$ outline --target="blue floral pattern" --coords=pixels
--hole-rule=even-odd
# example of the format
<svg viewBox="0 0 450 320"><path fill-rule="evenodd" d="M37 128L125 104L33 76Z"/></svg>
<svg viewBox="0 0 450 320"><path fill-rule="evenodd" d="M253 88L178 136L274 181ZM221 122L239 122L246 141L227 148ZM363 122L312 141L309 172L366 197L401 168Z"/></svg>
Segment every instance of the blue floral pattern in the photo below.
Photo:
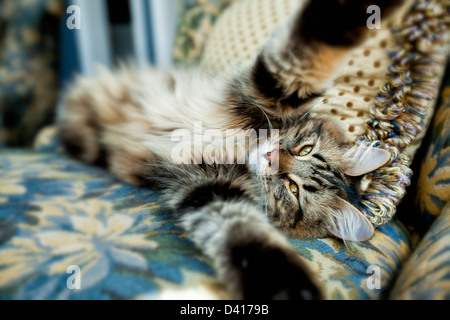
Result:
<svg viewBox="0 0 450 320"><path fill-rule="evenodd" d="M58 92L58 78L57 74L59 43L58 30L61 16L65 13L64 0L5 0L0 2L0 146L29 146L41 128L53 121Z"/></svg>
<svg viewBox="0 0 450 320"><path fill-rule="evenodd" d="M442 210L442 214L435 221L430 229L406 263L391 294L391 299L414 300L450 300L450 262L449 258L450 248L450 203Z"/></svg>
<svg viewBox="0 0 450 320"><path fill-rule="evenodd" d="M0 296L5 299L100 299L129 298L158 291L162 281L180 285L184 282L185 270L204 274L208 279L215 274L209 264L189 241L182 236L182 231L176 224L172 213L163 208L155 201L157 196L153 191L119 183L103 170L78 163L58 154L43 154L16 151L0 152L0 230L2 245L0 249ZM67 272L67 268L74 265L81 269L81 290L68 290L67 281L70 276Z"/></svg>
<svg viewBox="0 0 450 320"><path fill-rule="evenodd" d="M376 231L375 235L370 241L363 243L346 245L339 240L334 239L290 240L300 254L311 266L316 273L325 290L328 299L381 299L387 296L390 283L395 279L402 264L410 253L410 243L408 239L408 233L400 223L394 220L390 224L379 227ZM372 287L367 283L371 281L372 268L379 270L379 286Z"/></svg>
<svg viewBox="0 0 450 320"><path fill-rule="evenodd" d="M168 288L181 290L190 287L215 285L214 272L208 261L184 235L183 230L178 226L173 212L163 207L158 201L158 195L154 191L118 182L105 170L74 161L63 154L24 150L0 150L0 299L126 299L164 296ZM371 241L360 245L347 247L340 241L333 239L299 240L291 239L291 243L315 272L328 297L334 299L376 299L382 297L400 266L410 252L408 234L398 222L379 228ZM367 269L371 264L381 268L382 284L378 290L367 289ZM72 275L68 270L72 265L80 268L81 290L70 290L67 283ZM44 150L58 150L58 144L47 144ZM220 297L220 285L214 295ZM47 129L50 134L55 134L54 130ZM58 141L50 138L41 141Z"/></svg>

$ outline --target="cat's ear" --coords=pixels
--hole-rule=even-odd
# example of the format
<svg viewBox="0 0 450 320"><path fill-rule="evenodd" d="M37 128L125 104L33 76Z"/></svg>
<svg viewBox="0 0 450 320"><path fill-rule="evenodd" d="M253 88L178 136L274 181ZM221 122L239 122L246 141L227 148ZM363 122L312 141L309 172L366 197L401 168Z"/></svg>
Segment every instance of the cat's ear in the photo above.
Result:
<svg viewBox="0 0 450 320"><path fill-rule="evenodd" d="M348 202L342 199L338 199L335 206L332 210L329 215L330 220L327 228L328 232L335 236L344 240L355 241L365 241L370 239L374 233L374 228L371 222L354 206Z"/></svg>
<svg viewBox="0 0 450 320"><path fill-rule="evenodd" d="M360 43L368 33L367 22L368 17L367 8L372 4L380 7L383 20L392 7L403 1L379 0L362 0L344 1L340 0L318 1L303 1L299 10L277 28L267 42L251 69L249 82L254 88L255 93L262 98L296 107L319 95L331 85L338 68L354 46Z"/></svg>
<svg viewBox="0 0 450 320"><path fill-rule="evenodd" d="M344 172L349 176L360 176L366 174L375 170L383 166L390 160L391 156L390 152L385 150L373 147L360 146L358 147L350 148L344 155L343 157L345 165Z"/></svg>

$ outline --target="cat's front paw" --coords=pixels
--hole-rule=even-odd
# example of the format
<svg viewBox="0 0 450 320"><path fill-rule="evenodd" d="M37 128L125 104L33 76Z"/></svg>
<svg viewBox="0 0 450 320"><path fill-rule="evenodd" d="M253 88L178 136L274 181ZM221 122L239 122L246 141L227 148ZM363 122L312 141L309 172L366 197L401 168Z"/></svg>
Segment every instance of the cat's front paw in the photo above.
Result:
<svg viewBox="0 0 450 320"><path fill-rule="evenodd" d="M297 32L300 31L299 35L308 43L317 42L322 42L332 46L351 46L356 45L365 38L368 30L367 23L372 9L375 5L380 13L382 20L390 15L394 9L401 5L404 0L331 0L327 1L309 1L304 9L299 21Z"/></svg>
<svg viewBox="0 0 450 320"><path fill-rule="evenodd" d="M231 260L239 282L240 293L244 299L253 300L317 300L325 298L313 279L312 275L304 264L293 250L288 250L259 243L236 246L232 249Z"/></svg>

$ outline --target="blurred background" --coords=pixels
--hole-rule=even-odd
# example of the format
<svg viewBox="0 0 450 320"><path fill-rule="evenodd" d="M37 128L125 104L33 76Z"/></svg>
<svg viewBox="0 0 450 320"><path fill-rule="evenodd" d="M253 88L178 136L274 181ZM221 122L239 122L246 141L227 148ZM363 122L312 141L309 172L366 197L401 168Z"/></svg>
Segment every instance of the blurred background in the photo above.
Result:
<svg viewBox="0 0 450 320"><path fill-rule="evenodd" d="M53 123L59 94L76 74L91 75L95 73L96 64L112 67L120 61L134 60L137 64L150 63L162 68L168 68L180 63L195 64L199 59L204 41L216 17L233 0L0 0L0 147L26 147L31 146L35 137L41 128Z"/></svg>

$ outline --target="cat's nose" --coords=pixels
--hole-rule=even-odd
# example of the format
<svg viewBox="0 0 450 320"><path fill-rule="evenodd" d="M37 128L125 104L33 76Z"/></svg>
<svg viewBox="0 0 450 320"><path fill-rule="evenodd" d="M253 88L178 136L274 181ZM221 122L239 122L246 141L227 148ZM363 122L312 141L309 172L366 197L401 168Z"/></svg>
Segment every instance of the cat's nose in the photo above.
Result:
<svg viewBox="0 0 450 320"><path fill-rule="evenodd" d="M276 162L277 158L278 158L278 154L277 150L272 150L271 152L267 152L264 156L265 159L269 161L269 165L270 165Z"/></svg>

